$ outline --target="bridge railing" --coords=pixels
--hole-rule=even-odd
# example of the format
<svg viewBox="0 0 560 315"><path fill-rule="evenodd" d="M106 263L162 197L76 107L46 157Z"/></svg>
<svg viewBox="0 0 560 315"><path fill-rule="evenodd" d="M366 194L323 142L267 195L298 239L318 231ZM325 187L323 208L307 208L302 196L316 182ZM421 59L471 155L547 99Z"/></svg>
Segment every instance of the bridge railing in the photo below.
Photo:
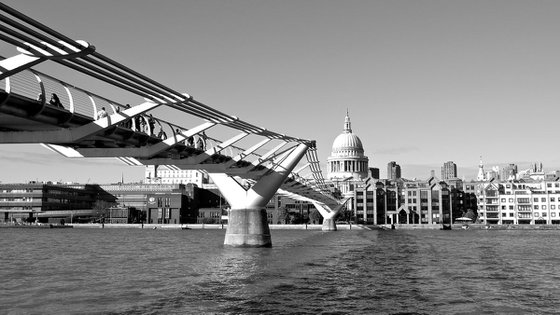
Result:
<svg viewBox="0 0 560 315"><path fill-rule="evenodd" d="M0 81L0 88L12 94L27 98L31 101L42 102L44 106L55 106L49 103L51 94L56 94L60 101L60 109L70 112L74 115L78 115L93 120L97 119L97 112L104 107L109 115L114 114L117 110L124 111L127 107L121 103L113 101L91 92L67 83L51 76L35 70L28 69L19 72L7 78ZM136 122L133 118L131 124L132 129L160 137L164 134L168 137L174 136L178 130L184 130L184 127L154 116L155 126L154 130L150 130L147 127L143 129L139 126L136 126ZM232 145L222 152L223 155L232 157L243 151L243 148ZM210 148L215 147L223 142L218 139L210 137L205 137L205 147ZM146 114L137 119L144 120L143 126L149 126ZM257 158L262 155L253 152L247 156ZM199 138L196 135L195 141Z"/></svg>

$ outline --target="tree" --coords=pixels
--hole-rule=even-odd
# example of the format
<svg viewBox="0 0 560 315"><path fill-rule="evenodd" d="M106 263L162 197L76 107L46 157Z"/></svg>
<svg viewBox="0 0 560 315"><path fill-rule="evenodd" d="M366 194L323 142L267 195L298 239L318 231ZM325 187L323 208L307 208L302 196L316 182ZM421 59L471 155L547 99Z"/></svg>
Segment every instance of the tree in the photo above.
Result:
<svg viewBox="0 0 560 315"><path fill-rule="evenodd" d="M340 211L336 218L339 220L349 222L353 221L354 218L353 211L346 208L344 208L344 209Z"/></svg>
<svg viewBox="0 0 560 315"><path fill-rule="evenodd" d="M303 218L303 216L298 212L292 212L288 214L288 220L287 220L289 224L300 224L304 223Z"/></svg>
<svg viewBox="0 0 560 315"><path fill-rule="evenodd" d="M310 213L309 216L310 220L314 223L321 223L321 222L323 219L322 215L320 213L317 209L313 209Z"/></svg>
<svg viewBox="0 0 560 315"><path fill-rule="evenodd" d="M284 224L288 223L286 221L288 218L288 211L284 208L278 208L277 212L278 216L278 218L277 219L279 224Z"/></svg>

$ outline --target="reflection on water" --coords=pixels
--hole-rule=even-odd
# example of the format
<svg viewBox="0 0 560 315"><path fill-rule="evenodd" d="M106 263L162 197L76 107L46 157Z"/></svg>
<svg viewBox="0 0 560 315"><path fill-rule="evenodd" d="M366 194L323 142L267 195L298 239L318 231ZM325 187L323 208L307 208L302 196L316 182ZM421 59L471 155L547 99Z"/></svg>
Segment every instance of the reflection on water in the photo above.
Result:
<svg viewBox="0 0 560 315"><path fill-rule="evenodd" d="M559 231L490 230L424 231L347 231L329 232L297 230L272 230L273 248L232 248L222 246L225 230L65 229L0 229L1 268L0 309L7 314L59 314L63 313L98 314L179 314L192 313L215 314L289 314L369 314L373 313L460 314L497 314L556 313L560 306L560 256Z"/></svg>

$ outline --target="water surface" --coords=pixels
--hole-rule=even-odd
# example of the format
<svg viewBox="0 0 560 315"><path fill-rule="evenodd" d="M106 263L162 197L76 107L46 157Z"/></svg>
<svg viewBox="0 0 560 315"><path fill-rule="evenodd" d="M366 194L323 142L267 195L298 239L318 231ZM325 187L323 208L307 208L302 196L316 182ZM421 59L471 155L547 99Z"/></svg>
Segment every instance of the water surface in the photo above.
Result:
<svg viewBox="0 0 560 315"><path fill-rule="evenodd" d="M272 230L273 248L234 248L222 246L225 230L76 229L0 229L0 278L0 313L13 314L187 314L400 314L554 314L560 309L560 231L516 230L404 230L374 231L359 230L331 232L300 230Z"/></svg>

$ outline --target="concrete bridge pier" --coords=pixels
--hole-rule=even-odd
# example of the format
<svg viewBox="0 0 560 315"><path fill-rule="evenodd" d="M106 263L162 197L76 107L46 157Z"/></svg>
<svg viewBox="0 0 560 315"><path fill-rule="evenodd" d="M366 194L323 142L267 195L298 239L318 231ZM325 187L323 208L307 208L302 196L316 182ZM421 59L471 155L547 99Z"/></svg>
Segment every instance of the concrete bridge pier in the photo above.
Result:
<svg viewBox="0 0 560 315"><path fill-rule="evenodd" d="M276 192L300 160L305 154L308 148L306 144L299 144L278 164L249 187L247 182L244 183L240 180L223 173L209 173L209 175L232 208L229 212L228 223L224 244L237 247L272 247L270 231L267 218L266 205Z"/></svg>
<svg viewBox="0 0 560 315"><path fill-rule="evenodd" d="M262 208L256 209L232 209L229 211L228 222L224 244L226 245L254 247L271 247L272 243L270 231L267 220L266 209Z"/></svg>
<svg viewBox="0 0 560 315"><path fill-rule="evenodd" d="M345 199L341 204L335 205L330 206L324 203L317 202L313 202L314 205L323 217L323 222L322 231L337 231L335 220L336 216L344 206L349 199Z"/></svg>

